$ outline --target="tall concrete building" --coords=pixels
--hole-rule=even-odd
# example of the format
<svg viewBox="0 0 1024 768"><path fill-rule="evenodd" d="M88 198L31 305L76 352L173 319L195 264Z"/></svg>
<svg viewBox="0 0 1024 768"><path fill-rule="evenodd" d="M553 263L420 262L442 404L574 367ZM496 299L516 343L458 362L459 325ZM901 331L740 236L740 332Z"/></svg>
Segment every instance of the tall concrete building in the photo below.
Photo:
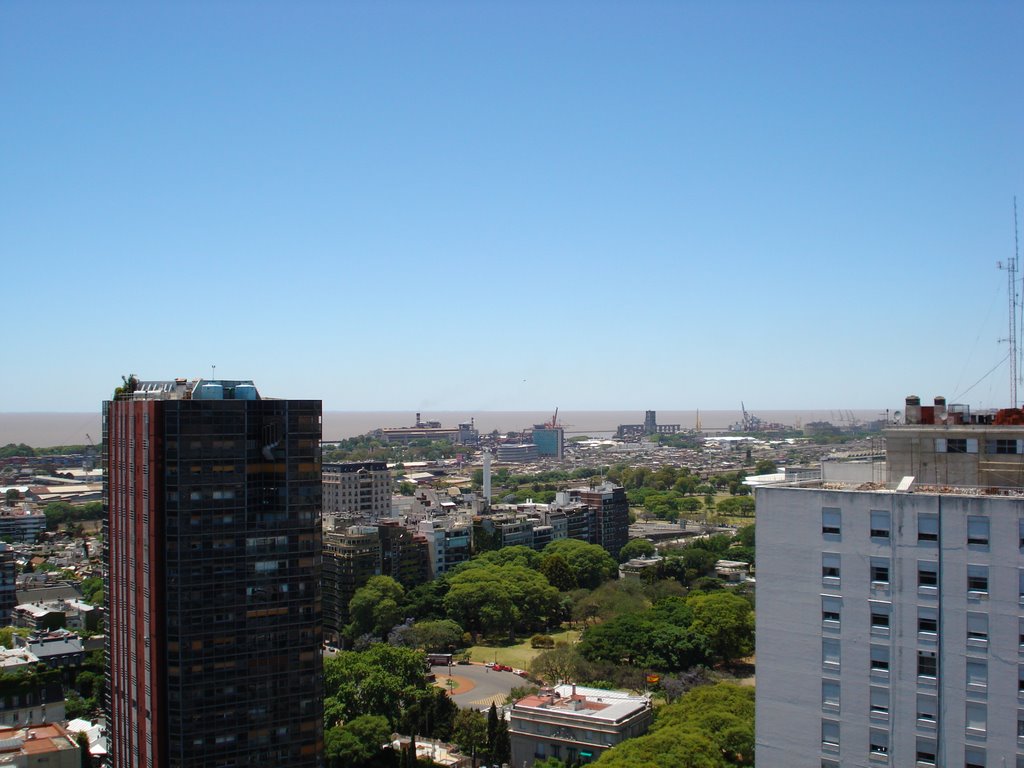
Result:
<svg viewBox="0 0 1024 768"><path fill-rule="evenodd" d="M103 407L106 596L108 608L108 670L107 715L111 765L117 768L184 768L264 765L321 766L323 752L320 576L321 402L263 398L251 381L185 380L138 382L134 378Z"/></svg>
<svg viewBox="0 0 1024 768"><path fill-rule="evenodd" d="M560 459L564 458L565 431L563 427L545 424L534 425L532 433L532 441L536 447L538 456L551 456Z"/></svg>
<svg viewBox="0 0 1024 768"><path fill-rule="evenodd" d="M385 462L380 461L325 463L322 468L323 490L322 504L324 517L334 517L349 524L372 523L391 515L391 500L394 488L393 478Z"/></svg>
<svg viewBox="0 0 1024 768"><path fill-rule="evenodd" d="M953 423L909 410L907 425L887 430L891 482L856 485L815 481L757 488L757 684L756 762L759 768L895 766L1024 767L1024 491L1013 473L989 466L1016 457L1004 451L1024 440L1022 426L989 424L986 417ZM921 470L926 482L896 476L910 469ZM984 488L959 483L982 479Z"/></svg>
<svg viewBox="0 0 1024 768"><path fill-rule="evenodd" d="M609 482L594 487L570 490L570 498L581 502L592 509L590 541L604 547L613 557L617 558L621 549L628 541L629 515L629 505L627 496L624 488Z"/></svg>
<svg viewBox="0 0 1024 768"><path fill-rule="evenodd" d="M14 550L9 544L0 544L0 626L7 626L12 623L14 607L17 603L16 587L17 577L17 568Z"/></svg>
<svg viewBox="0 0 1024 768"><path fill-rule="evenodd" d="M374 576L383 575L393 578L408 590L429 580L429 556L426 538L402 526L398 520L385 520L374 526L356 525L324 532L323 573L323 611L325 637L332 642L340 642L350 618L348 606L356 591Z"/></svg>

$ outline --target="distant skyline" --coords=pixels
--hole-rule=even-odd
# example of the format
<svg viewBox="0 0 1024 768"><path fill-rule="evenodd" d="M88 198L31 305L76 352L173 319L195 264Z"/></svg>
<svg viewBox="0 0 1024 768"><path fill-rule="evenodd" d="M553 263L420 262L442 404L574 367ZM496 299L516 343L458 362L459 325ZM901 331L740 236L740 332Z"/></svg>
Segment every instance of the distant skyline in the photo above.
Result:
<svg viewBox="0 0 1024 768"><path fill-rule="evenodd" d="M1009 403L1007 279L995 266L1014 257L1014 194L1024 222L1024 103L1018 98L1024 6L1017 2L730 2L43 3L0 3L0 154L0 255L6 352L0 412L94 411L128 372L146 379L209 376L252 379L266 396L323 399L324 411L581 410L789 409L897 407L909 393L991 408Z"/></svg>

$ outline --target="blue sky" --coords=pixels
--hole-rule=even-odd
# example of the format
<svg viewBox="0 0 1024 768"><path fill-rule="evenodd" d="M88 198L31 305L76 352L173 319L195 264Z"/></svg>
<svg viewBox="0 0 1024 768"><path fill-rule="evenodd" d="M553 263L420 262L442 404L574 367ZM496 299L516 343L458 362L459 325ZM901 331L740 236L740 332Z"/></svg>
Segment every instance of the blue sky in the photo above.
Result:
<svg viewBox="0 0 1024 768"><path fill-rule="evenodd" d="M0 381L0 411L93 410L128 371L146 378L209 375L254 379L266 395L321 398L329 410L738 408L898 407L908 392L989 407L1008 401L1006 274L995 267L1014 255L1013 197L1024 194L1024 104L1019 97L1024 3L817 2L0 3L0 254L7 367Z"/></svg>

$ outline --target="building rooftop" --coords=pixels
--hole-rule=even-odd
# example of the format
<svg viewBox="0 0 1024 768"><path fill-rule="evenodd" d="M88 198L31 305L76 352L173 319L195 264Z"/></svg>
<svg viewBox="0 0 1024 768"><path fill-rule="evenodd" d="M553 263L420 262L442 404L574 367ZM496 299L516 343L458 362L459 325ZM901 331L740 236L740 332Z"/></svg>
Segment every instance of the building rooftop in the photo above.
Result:
<svg viewBox="0 0 1024 768"><path fill-rule="evenodd" d="M35 755L79 748L63 728L56 724L29 725L22 728L0 728L0 755L6 760L8 754L15 753L26 755Z"/></svg>
<svg viewBox="0 0 1024 768"><path fill-rule="evenodd" d="M247 400L261 399L252 380L196 379L177 378L173 380L155 381L141 381L132 377L128 391L117 394L115 399L130 400L222 400L226 399Z"/></svg>
<svg viewBox="0 0 1024 768"><path fill-rule="evenodd" d="M855 483L815 480L802 480L767 484L759 487L785 487L840 491L870 491L881 493L950 494L954 495L1019 498L1024 497L1024 488L1012 487L984 487L926 483L917 484L912 476L895 483L865 482Z"/></svg>
<svg viewBox="0 0 1024 768"><path fill-rule="evenodd" d="M536 694L525 697L517 701L513 706L518 709L533 709L570 714L575 717L581 717L597 721L618 722L632 716L639 711L650 707L651 703L649 697L633 695L623 691L608 690L564 684L553 688L543 689Z"/></svg>

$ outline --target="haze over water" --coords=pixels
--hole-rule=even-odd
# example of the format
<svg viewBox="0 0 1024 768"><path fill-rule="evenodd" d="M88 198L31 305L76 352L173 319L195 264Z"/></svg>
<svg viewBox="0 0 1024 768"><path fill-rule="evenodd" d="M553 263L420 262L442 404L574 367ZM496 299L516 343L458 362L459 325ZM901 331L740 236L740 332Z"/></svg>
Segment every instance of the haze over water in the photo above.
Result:
<svg viewBox="0 0 1024 768"><path fill-rule="evenodd" d="M101 440L101 416L98 410L93 413L72 412L46 413L0 413L0 444L23 443L35 447L89 443L88 434L96 444ZM553 411L467 411L422 411L420 419L440 422L445 427L455 427L458 423L473 420L481 433L518 431L549 420ZM323 438L328 441L357 436L378 428L413 426L416 418L416 411L325 411L323 418ZM559 411L558 419L569 435L609 436L621 424L639 424L644 422L644 411L570 411ZM747 410L767 422L777 422L787 425L805 424L814 421L829 421L838 425L846 424L851 411L837 408L808 410ZM706 431L723 431L742 417L739 410L700 410L701 427ZM694 429L697 417L697 410L658 410L657 417L658 424L679 424L684 429ZM853 418L865 422L885 418L886 410L882 408L873 410L852 410Z"/></svg>

